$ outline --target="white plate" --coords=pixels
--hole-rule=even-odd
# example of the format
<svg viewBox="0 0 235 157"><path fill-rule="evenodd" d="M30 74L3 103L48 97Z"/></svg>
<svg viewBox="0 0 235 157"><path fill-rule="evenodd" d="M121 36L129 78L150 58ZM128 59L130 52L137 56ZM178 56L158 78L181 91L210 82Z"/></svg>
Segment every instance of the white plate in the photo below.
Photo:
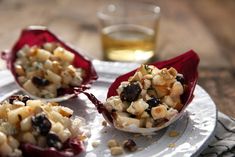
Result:
<svg viewBox="0 0 235 157"><path fill-rule="evenodd" d="M117 139L120 143L129 138L135 141L140 149L133 153L129 153L125 152L122 156L127 157L172 157L197 156L208 143L209 139L213 134L216 126L217 111L214 103L210 97L201 87L197 85L195 91L195 97L192 102L187 108L185 113L181 118L171 125L151 137L137 136L134 134L122 132L108 126L106 127L102 126L103 117L97 111L93 104L91 104L84 95L80 95L79 98L74 98L62 103L62 104L71 108L75 111L75 114L84 117L91 130L91 135L86 144L86 151L79 156L90 157L107 157L111 156L106 142L110 139ZM102 101L105 100L107 91L110 84L117 76L133 69L138 66L137 64L117 63L102 62L98 61L93 61L99 75L99 79L92 87L89 91ZM0 101L16 91L17 86L13 84L11 75L7 72L2 71L0 74L0 92L1 90ZM180 134L175 137L170 137L168 133L172 131L176 131ZM99 141L100 145L94 149L92 146L92 142Z"/></svg>

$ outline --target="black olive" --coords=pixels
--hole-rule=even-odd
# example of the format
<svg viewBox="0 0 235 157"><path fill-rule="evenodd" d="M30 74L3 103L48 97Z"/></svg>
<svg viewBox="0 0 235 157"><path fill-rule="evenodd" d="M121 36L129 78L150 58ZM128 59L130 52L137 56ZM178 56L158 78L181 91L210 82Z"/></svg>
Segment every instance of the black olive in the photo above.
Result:
<svg viewBox="0 0 235 157"><path fill-rule="evenodd" d="M151 116L151 111L152 107L156 107L157 106L161 103L160 99L154 97L150 99L145 102L148 103L149 107L144 111L147 111Z"/></svg>
<svg viewBox="0 0 235 157"><path fill-rule="evenodd" d="M27 101L32 99L28 96L26 95L22 97L21 101L25 103L25 105Z"/></svg>
<svg viewBox="0 0 235 157"><path fill-rule="evenodd" d="M60 96L65 94L65 89L63 88L58 88L57 91L57 96Z"/></svg>
<svg viewBox="0 0 235 157"><path fill-rule="evenodd" d="M32 125L35 130L42 135L47 135L51 128L51 123L47 117L46 118L45 114L42 114L40 113L32 117Z"/></svg>
<svg viewBox="0 0 235 157"><path fill-rule="evenodd" d="M9 99L9 103L12 104L13 104L14 100L20 100L20 97L17 95L12 95L14 96L10 96Z"/></svg>
<svg viewBox="0 0 235 157"><path fill-rule="evenodd" d="M33 75L32 82L32 83L36 85L37 86L45 86L49 85L50 82L46 79L40 77L34 76Z"/></svg>
<svg viewBox="0 0 235 157"><path fill-rule="evenodd" d="M135 142L131 139L129 139L123 142L123 144L124 149L126 149L128 151L133 152L137 150L137 146Z"/></svg>
<svg viewBox="0 0 235 157"><path fill-rule="evenodd" d="M19 113L18 116L18 118L21 122L23 118L22 117Z"/></svg>
<svg viewBox="0 0 235 157"><path fill-rule="evenodd" d="M154 107L161 103L160 99L154 97L148 100L147 99L147 103L150 105L148 106Z"/></svg>
<svg viewBox="0 0 235 157"><path fill-rule="evenodd" d="M124 86L122 93L120 95L122 101L132 102L133 101L137 100L141 92L141 88L139 84L140 83L134 82L129 84L125 87Z"/></svg>
<svg viewBox="0 0 235 157"><path fill-rule="evenodd" d="M25 96L17 95L12 95L14 96L10 96L9 99L9 103L12 104L14 104L12 103L16 100L23 102L25 105L27 101L28 100L32 99L28 96L26 94Z"/></svg>
<svg viewBox="0 0 235 157"><path fill-rule="evenodd" d="M131 114L130 117L132 118L136 118L136 115Z"/></svg>
<svg viewBox="0 0 235 157"><path fill-rule="evenodd" d="M53 147L57 149L61 149L62 147L62 142L56 134L52 133L48 133L48 135L46 137L47 144L49 147Z"/></svg>
<svg viewBox="0 0 235 157"><path fill-rule="evenodd" d="M182 85L185 84L185 80L183 76L184 75L177 75L176 78L176 80L182 84Z"/></svg>

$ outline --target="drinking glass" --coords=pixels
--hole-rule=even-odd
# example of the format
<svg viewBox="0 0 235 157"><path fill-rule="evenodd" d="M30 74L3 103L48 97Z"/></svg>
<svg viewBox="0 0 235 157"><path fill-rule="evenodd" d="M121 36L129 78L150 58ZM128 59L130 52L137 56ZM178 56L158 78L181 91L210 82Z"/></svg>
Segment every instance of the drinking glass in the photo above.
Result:
<svg viewBox="0 0 235 157"><path fill-rule="evenodd" d="M132 62L145 63L156 57L157 41L160 13L160 9L158 6L154 5L137 2L120 1L122 3L113 4L109 4L105 6L97 13L100 23L101 42L103 51L103 55L105 60L114 61L123 61Z"/></svg>

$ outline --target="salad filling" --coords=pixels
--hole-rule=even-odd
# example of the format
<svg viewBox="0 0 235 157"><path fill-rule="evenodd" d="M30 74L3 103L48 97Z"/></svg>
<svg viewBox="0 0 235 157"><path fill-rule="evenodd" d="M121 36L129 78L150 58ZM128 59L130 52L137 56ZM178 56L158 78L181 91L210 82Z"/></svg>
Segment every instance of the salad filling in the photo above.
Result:
<svg viewBox="0 0 235 157"><path fill-rule="evenodd" d="M172 67L167 69L168 68L159 69L152 65L141 65L137 70L133 76L129 77L128 81L121 82L117 90L118 95L109 97L104 104L105 108L110 112L114 120L114 125L118 127L123 128L133 126L140 128L150 128L157 127L162 125L173 118L179 113L183 106L181 99L182 94L184 94L186 86L183 74L178 73L176 69Z"/></svg>
<svg viewBox="0 0 235 157"><path fill-rule="evenodd" d="M15 96L11 96L8 101L4 101L0 106L0 156L5 156L18 157L23 156L25 152L22 149L24 144L29 144L33 146L39 147L41 150L46 149L52 149L60 151L66 152L65 146L68 141L73 139L77 139L82 142L86 138L82 130L84 126L84 120L80 117L76 117L70 118L73 114L73 110L69 108L61 106L57 103L45 103L40 100L32 100L27 96L17 95ZM67 148L70 150L69 153L72 153L71 148Z"/></svg>
<svg viewBox="0 0 235 157"><path fill-rule="evenodd" d="M51 43L47 42L41 46L34 46L30 47L26 45L17 52L17 56L14 65L14 69L17 76L17 80L22 87L28 92L33 95L43 98L54 98L60 96L62 91L67 88L81 85L83 81L84 70L80 68L74 68L73 63L75 56L73 53L67 50L62 47L57 43Z"/></svg>

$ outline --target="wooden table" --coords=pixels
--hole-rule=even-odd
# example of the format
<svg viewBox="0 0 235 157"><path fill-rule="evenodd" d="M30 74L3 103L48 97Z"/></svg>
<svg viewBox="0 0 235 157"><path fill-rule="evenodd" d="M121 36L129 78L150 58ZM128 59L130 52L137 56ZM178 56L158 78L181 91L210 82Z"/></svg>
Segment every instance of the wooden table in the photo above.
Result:
<svg viewBox="0 0 235 157"><path fill-rule="evenodd" d="M199 70L200 76L198 84L205 88L214 100L219 110L235 118L235 62L232 60L235 59L235 22L234 18L235 12L235 0L203 0L191 1L183 0L179 1L153 0L142 0L143 2L156 4L161 7L162 15L160 26L158 55L159 59L163 60L177 55L190 49L194 49L200 55L201 61ZM0 0L0 50L10 48L19 35L21 29L29 25L44 25L70 43L76 47L82 48L88 56L97 59L102 59L102 51L100 47L100 43L98 29L98 21L96 17L96 12L102 5L112 1L96 0L41 0L40 1L34 0L23 0L19 1L15 0ZM0 66L2 70L5 66L0 60Z"/></svg>

